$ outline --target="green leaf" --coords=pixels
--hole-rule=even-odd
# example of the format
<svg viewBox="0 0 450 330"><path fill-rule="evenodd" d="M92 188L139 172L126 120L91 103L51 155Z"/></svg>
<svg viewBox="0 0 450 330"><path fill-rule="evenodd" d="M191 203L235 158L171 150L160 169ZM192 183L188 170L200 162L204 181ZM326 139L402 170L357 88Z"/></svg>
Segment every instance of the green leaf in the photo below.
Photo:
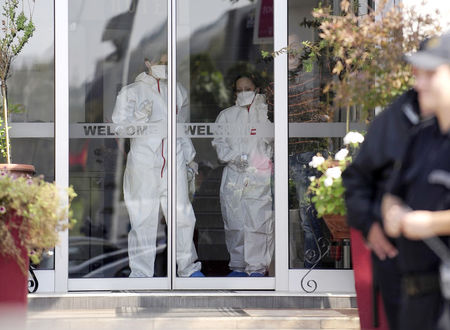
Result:
<svg viewBox="0 0 450 330"><path fill-rule="evenodd" d="M326 209L324 205L319 205L318 207L317 205L317 210L319 214L325 214Z"/></svg>

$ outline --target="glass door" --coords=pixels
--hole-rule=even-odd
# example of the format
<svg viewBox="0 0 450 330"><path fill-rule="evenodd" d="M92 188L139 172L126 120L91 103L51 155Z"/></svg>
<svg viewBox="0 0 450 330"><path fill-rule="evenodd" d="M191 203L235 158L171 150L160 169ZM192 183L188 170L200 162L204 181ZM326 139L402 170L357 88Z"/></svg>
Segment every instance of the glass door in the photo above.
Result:
<svg viewBox="0 0 450 330"><path fill-rule="evenodd" d="M345 119L339 111L329 112L321 89L328 73L317 65L309 73L301 68L301 63L283 53L273 58L271 53L288 45L300 45L303 40L316 40L318 33L299 24L305 19L309 20L317 1L229 0L100 0L94 1L72 0L64 3L68 8L68 114L69 130L67 154L58 142L57 155L68 154L68 160L56 156L56 171L68 171L67 181L79 193L71 207L78 221L66 241L68 248L68 290L170 289L217 289L290 290L304 292L353 291L352 273L344 252L347 242L333 242L321 220L309 218L311 207L304 199L307 175L303 162L317 152L328 153L336 150L345 131ZM58 4L55 8L64 13L64 6ZM57 90L56 100L65 98ZM57 128L56 137L66 134Z"/></svg>
<svg viewBox="0 0 450 330"><path fill-rule="evenodd" d="M198 288L271 289L275 288L274 245L273 105L273 96L270 92L273 81L273 62L264 60L261 52L273 52L273 3L269 1L196 1L132 0L90 2L78 0L68 2L69 104L69 170L68 183L73 185L78 195L71 207L78 221L68 236L68 290L145 289Z"/></svg>
<svg viewBox="0 0 450 330"><path fill-rule="evenodd" d="M173 264L175 289L275 289L274 141L273 94L274 64L272 60L266 60L261 54L273 52L273 1L179 0L174 9L176 20L173 25L174 41L173 48L176 58L174 62L176 82L173 87L176 92L176 124L174 128L176 149L173 154L176 164L173 170L174 184L174 209L176 229L173 233L175 240Z"/></svg>
<svg viewBox="0 0 450 330"><path fill-rule="evenodd" d="M71 207L78 222L69 234L68 264L69 290L142 289L170 289L170 223L168 215L168 198L170 190L168 183L168 165L170 161L167 136L169 88L167 76L168 35L167 28L168 9L166 0L100 0L94 1L72 0L68 2L69 9L69 182L78 194Z"/></svg>
<svg viewBox="0 0 450 330"><path fill-rule="evenodd" d="M325 158L339 150L342 145L342 138L345 134L347 119L352 128L361 127L356 112L350 112L350 117L346 119L346 112L333 106L331 93L325 93L324 88L331 78L331 60L325 52L314 63L308 62L308 49L304 42L314 43L319 41L318 21L311 15L315 7L330 7L337 15L339 9L335 6L337 1L311 1L288 0L288 68L287 72L288 86L287 90L289 131L288 148L289 229L289 286L291 290L307 293L318 292L331 292L335 291L350 292L354 290L354 286L350 250L350 237L333 238L323 219L317 216L317 212L311 201L311 196L308 190L311 180L319 173L309 165L313 157L319 154Z"/></svg>

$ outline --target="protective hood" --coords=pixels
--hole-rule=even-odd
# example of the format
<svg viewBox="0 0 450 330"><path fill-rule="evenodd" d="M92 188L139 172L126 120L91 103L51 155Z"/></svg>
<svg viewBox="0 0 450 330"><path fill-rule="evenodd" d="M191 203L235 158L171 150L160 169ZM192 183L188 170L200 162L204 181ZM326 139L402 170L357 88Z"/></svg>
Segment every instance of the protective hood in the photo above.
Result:
<svg viewBox="0 0 450 330"><path fill-rule="evenodd" d="M135 79L135 82L143 82L149 84L155 84L156 82L155 78L154 78L145 72L141 72Z"/></svg>

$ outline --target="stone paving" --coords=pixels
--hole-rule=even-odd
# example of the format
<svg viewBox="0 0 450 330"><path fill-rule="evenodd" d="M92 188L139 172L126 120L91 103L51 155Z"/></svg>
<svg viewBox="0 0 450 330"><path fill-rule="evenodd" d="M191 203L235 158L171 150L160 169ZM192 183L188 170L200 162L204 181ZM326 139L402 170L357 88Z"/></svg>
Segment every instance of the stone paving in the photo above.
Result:
<svg viewBox="0 0 450 330"><path fill-rule="evenodd" d="M354 294L300 294L283 292L231 291L190 291L154 292L150 291L110 292L82 292L42 294L29 294L28 299L28 309L0 308L0 330L110 330L129 329L133 330L150 329L231 329L340 329L359 329L359 321Z"/></svg>
<svg viewBox="0 0 450 330"><path fill-rule="evenodd" d="M131 307L124 307L112 309L78 310L28 311L24 329L42 330L53 329L69 330L76 329L87 330L152 329L247 329L359 329L359 321L357 310L353 308L345 309L246 309L223 308L203 309L166 309ZM7 329L0 325L0 329Z"/></svg>

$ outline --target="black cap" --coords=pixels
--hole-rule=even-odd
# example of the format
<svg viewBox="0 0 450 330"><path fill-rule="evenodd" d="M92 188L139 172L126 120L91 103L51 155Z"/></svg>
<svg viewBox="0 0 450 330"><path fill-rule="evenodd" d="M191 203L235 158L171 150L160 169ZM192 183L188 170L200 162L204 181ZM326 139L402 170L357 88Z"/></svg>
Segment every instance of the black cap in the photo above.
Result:
<svg viewBox="0 0 450 330"><path fill-rule="evenodd" d="M450 33L447 33L439 37L432 37L426 40L424 44L421 44L421 49L415 53L408 56L405 56L405 60L414 66L423 69L428 70L432 70L443 64L450 64Z"/></svg>

